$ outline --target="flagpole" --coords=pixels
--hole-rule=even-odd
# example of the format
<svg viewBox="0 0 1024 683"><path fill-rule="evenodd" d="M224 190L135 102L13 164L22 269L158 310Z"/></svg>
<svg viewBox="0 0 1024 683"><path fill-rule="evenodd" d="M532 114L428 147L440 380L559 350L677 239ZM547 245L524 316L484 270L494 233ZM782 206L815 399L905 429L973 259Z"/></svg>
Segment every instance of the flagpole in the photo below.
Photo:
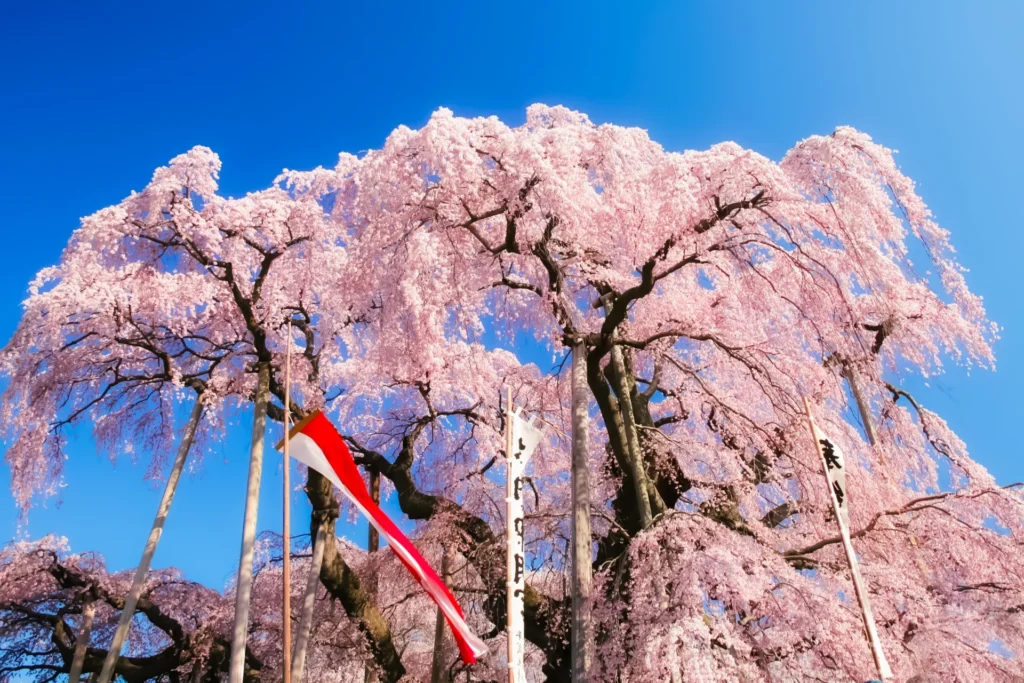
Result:
<svg viewBox="0 0 1024 683"><path fill-rule="evenodd" d="M507 386L506 391L505 438L507 467L506 486L506 509L507 573L506 588L507 596L507 611L506 628L508 663L508 683L520 683L516 674L515 637L513 630L514 581L513 524L512 518L513 514L514 477L513 450L513 416L511 407L512 395L511 387Z"/></svg>
<svg viewBox="0 0 1024 683"><path fill-rule="evenodd" d="M289 428L290 424L290 363L292 340L292 327L290 319L287 326L285 373L284 427L285 437L283 456L284 460L283 477L283 640L282 664L283 668L283 683L291 683L291 601L290 578L290 454L289 446L290 442Z"/></svg>
<svg viewBox="0 0 1024 683"><path fill-rule="evenodd" d="M825 454L816 432L809 402L805 396L803 401L812 440L815 444L826 483L848 564L850 568L854 589L861 611L863 621L867 634L876 670L883 681L892 677L892 673L881 646L870 604L868 593L863 583L847 526L842 521L840 505L830 482Z"/></svg>

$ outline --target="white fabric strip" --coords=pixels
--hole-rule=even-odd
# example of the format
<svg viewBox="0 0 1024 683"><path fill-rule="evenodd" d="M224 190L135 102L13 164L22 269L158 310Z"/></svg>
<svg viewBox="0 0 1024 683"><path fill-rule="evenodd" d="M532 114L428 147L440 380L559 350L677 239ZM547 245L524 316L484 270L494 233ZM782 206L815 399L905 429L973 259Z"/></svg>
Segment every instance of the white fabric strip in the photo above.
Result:
<svg viewBox="0 0 1024 683"><path fill-rule="evenodd" d="M832 489L832 493L838 505L840 521L849 534L848 492L846 481L846 464L844 455L838 445L821 431L812 416L811 423L815 437L825 462L827 476L829 485Z"/></svg>
<svg viewBox="0 0 1024 683"><path fill-rule="evenodd" d="M511 683L526 683L524 662L526 649L524 615L525 575L525 553L524 474L525 466L539 443L542 435L538 428L523 418L519 409L512 409L510 417L512 453L507 462L507 499L507 601L508 619L507 630L510 677Z"/></svg>

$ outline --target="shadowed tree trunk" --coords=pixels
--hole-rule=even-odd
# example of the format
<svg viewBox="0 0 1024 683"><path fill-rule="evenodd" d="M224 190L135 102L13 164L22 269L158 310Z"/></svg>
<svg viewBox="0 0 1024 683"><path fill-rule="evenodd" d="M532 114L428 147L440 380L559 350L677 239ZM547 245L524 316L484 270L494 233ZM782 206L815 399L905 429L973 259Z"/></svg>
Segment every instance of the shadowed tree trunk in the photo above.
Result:
<svg viewBox="0 0 1024 683"><path fill-rule="evenodd" d="M147 650L147 654L117 657L114 675L129 683L163 680L178 680L180 670L190 666L203 672L208 683L221 680L227 669L227 652L230 645L226 637L216 634L211 641L194 642L188 623L180 621L176 611L156 603L146 594L136 602L135 614L143 616L161 635ZM70 671L75 668L75 658L86 638L80 629L79 639L72 639L70 625L65 618L67 614L81 613L86 616L90 604L97 608L102 604L116 611L125 609L125 597L107 592L104 582L86 574L76 565L62 563L56 555L51 555L46 571L56 584L51 603L58 606L56 614L38 611L34 601L31 609L22 610L10 603L3 605L7 609L14 609L26 623L51 628L50 640L59 659L52 665L47 665L47 670ZM99 675L108 654L106 649L84 646L79 672L80 677ZM251 683L257 682L262 663L246 650L244 682ZM20 667L14 666L8 672L16 672ZM201 657L205 666L198 665Z"/></svg>
<svg viewBox="0 0 1024 683"><path fill-rule="evenodd" d="M646 529L651 523L653 518L652 513L654 506L650 497L645 465L638 438L630 391L626 378L626 373L621 350L613 345L610 353L611 373L618 396L618 404L621 414L628 455L628 462L638 504L641 527Z"/></svg>

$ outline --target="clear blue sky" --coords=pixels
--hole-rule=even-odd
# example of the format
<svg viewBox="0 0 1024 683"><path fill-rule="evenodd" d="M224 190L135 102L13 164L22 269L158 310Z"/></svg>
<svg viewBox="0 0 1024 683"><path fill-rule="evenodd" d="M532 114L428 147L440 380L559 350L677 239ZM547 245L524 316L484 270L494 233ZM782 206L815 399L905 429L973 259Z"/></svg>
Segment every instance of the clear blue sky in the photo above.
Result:
<svg viewBox="0 0 1024 683"><path fill-rule="evenodd" d="M211 146L224 159L223 190L235 195L264 187L284 167L303 169L334 162L338 152L377 148L396 125L421 126L436 107L447 106L460 115L495 115L518 124L530 103L562 104L587 112L594 121L641 126L669 149L703 148L728 138L777 159L796 141L846 123L901 151L898 159L945 226L951 229L972 288L985 297L991 317L1005 327L996 373L955 371L917 391L922 402L943 414L1002 483L1024 480L1019 433L1024 414L1017 394L1024 382L1024 309L1019 278L1024 232L1018 224L1024 150L1024 2L897 2L817 3L795 1L782 3L394 3L204 3L200 4L7 2L0 11L0 154L0 222L9 242L0 259L0 335L6 341L17 322L27 283L37 270L56 261L78 219L144 186L155 167L196 144ZM6 467L0 467L0 542L21 532L66 534L76 550L100 550L115 569L135 565L160 492L126 461L114 467L86 443L74 444L63 497L32 513L26 530L18 528ZM178 565L194 578L222 588L237 563L249 425L243 418L236 438L206 460L201 472L182 483L155 565ZM268 453L260 528L280 528L280 458ZM295 527L306 525L306 512L298 507ZM363 539L365 526L349 530L353 538Z"/></svg>

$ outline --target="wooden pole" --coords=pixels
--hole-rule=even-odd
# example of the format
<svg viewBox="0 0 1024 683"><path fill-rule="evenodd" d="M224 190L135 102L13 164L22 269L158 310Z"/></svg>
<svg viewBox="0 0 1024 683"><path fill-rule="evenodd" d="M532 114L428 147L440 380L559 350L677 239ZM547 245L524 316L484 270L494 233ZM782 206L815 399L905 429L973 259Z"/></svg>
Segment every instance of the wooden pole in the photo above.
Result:
<svg viewBox="0 0 1024 683"><path fill-rule="evenodd" d="M294 653L291 666L294 683L303 683L307 651L310 638L317 591L320 581L320 573L323 560L326 537L325 526L322 522L317 529L313 547L313 556L307 579L305 592L303 597L302 610L298 627Z"/></svg>
<svg viewBox="0 0 1024 683"><path fill-rule="evenodd" d="M72 663L69 674L68 683L79 683L91 633L95 610L95 603L90 593L83 608L82 614L83 620L77 638Z"/></svg>
<svg viewBox="0 0 1024 683"><path fill-rule="evenodd" d="M285 370L285 394L283 423L285 434L283 456L284 461L283 476L283 599L282 607L283 645L282 665L283 669L283 683L291 683L291 605L290 560L290 439L289 431L290 411L290 363L292 340L292 328L290 320L287 326L287 338Z"/></svg>
<svg viewBox="0 0 1024 683"><path fill-rule="evenodd" d="M103 664L98 683L110 683L118 660L129 632L137 604L142 592L174 495L203 410L201 394L196 399L176 456L139 564L134 575L132 584L125 598L124 605L114 637Z"/></svg>
<svg viewBox="0 0 1024 683"><path fill-rule="evenodd" d="M264 445L266 416L269 390L269 364L260 363L254 405L254 417L251 443L250 460L239 567L236 585L235 617L233 626L229 672L229 683L243 683L249 612L253 577L252 568L257 522L258 507Z"/></svg>
<svg viewBox="0 0 1024 683"><path fill-rule="evenodd" d="M857 376L856 370L848 361L843 361L842 368L842 374L846 378L858 408L870 445L877 446L878 438L870 408L862 392L859 380Z"/></svg>
<svg viewBox="0 0 1024 683"><path fill-rule="evenodd" d="M847 380L856 403L870 444L883 466L881 470L883 477L888 478L887 470L888 466L887 459L884 454L883 449L877 448L878 436L871 409L862 391L861 386L855 367L848 362L844 361L842 374Z"/></svg>
<svg viewBox="0 0 1024 683"><path fill-rule="evenodd" d="M877 432L870 406L864 396L854 367L848 362L844 362L842 375L847 380L856 403L870 443L883 466L881 470L883 477L888 478L888 463L883 450L877 447L878 439ZM908 540L913 549L909 551L912 555L924 582L930 580L931 572L923 562L917 549L917 537L910 533Z"/></svg>
<svg viewBox="0 0 1024 683"><path fill-rule="evenodd" d="M513 416L511 407L512 395L511 388L506 386L505 441L507 465L506 515L507 527L507 542L510 547L512 534L512 498L514 494L512 451L513 453ZM514 561L512 552L507 552L507 574L506 581L508 606L506 620L507 651L508 661L508 683L526 683L518 680L516 668L515 639L513 634L512 599L514 568Z"/></svg>
<svg viewBox="0 0 1024 683"><path fill-rule="evenodd" d="M893 676L882 649L873 617L868 593L863 583L847 526L842 521L840 504L830 483L825 455L816 433L808 399L804 397L804 405L812 440L815 444L829 493L847 561L850 568L855 593L860 607L863 621L867 634L876 670L881 680L885 680Z"/></svg>
<svg viewBox="0 0 1024 683"><path fill-rule="evenodd" d="M572 491L572 618L571 665L573 683L587 683L592 652L590 617L590 595L592 580L592 557L589 476L589 410L589 388L587 382L586 349L585 344L577 343L572 349L572 458L571 469Z"/></svg>
<svg viewBox="0 0 1024 683"><path fill-rule="evenodd" d="M379 506L380 500L380 473L374 470L370 472L370 495L373 502ZM373 524L368 524L368 552L373 553L379 551L379 533ZM365 667L364 683L373 683L378 680L376 670L371 662ZM376 595L377 587L377 577L375 575L369 578L368 587L372 595Z"/></svg>
<svg viewBox="0 0 1024 683"><path fill-rule="evenodd" d="M430 683L449 683L449 679L446 664L446 645L445 620L442 610L438 607L436 613L433 656ZM451 551L446 548L443 555L442 566L442 580L451 587L451 566L452 562Z"/></svg>
<svg viewBox="0 0 1024 683"><path fill-rule="evenodd" d="M370 472L370 495L373 502L379 506L380 502L380 473L375 470ZM374 525L370 523L368 534L368 552L376 552L379 548L379 533Z"/></svg>

